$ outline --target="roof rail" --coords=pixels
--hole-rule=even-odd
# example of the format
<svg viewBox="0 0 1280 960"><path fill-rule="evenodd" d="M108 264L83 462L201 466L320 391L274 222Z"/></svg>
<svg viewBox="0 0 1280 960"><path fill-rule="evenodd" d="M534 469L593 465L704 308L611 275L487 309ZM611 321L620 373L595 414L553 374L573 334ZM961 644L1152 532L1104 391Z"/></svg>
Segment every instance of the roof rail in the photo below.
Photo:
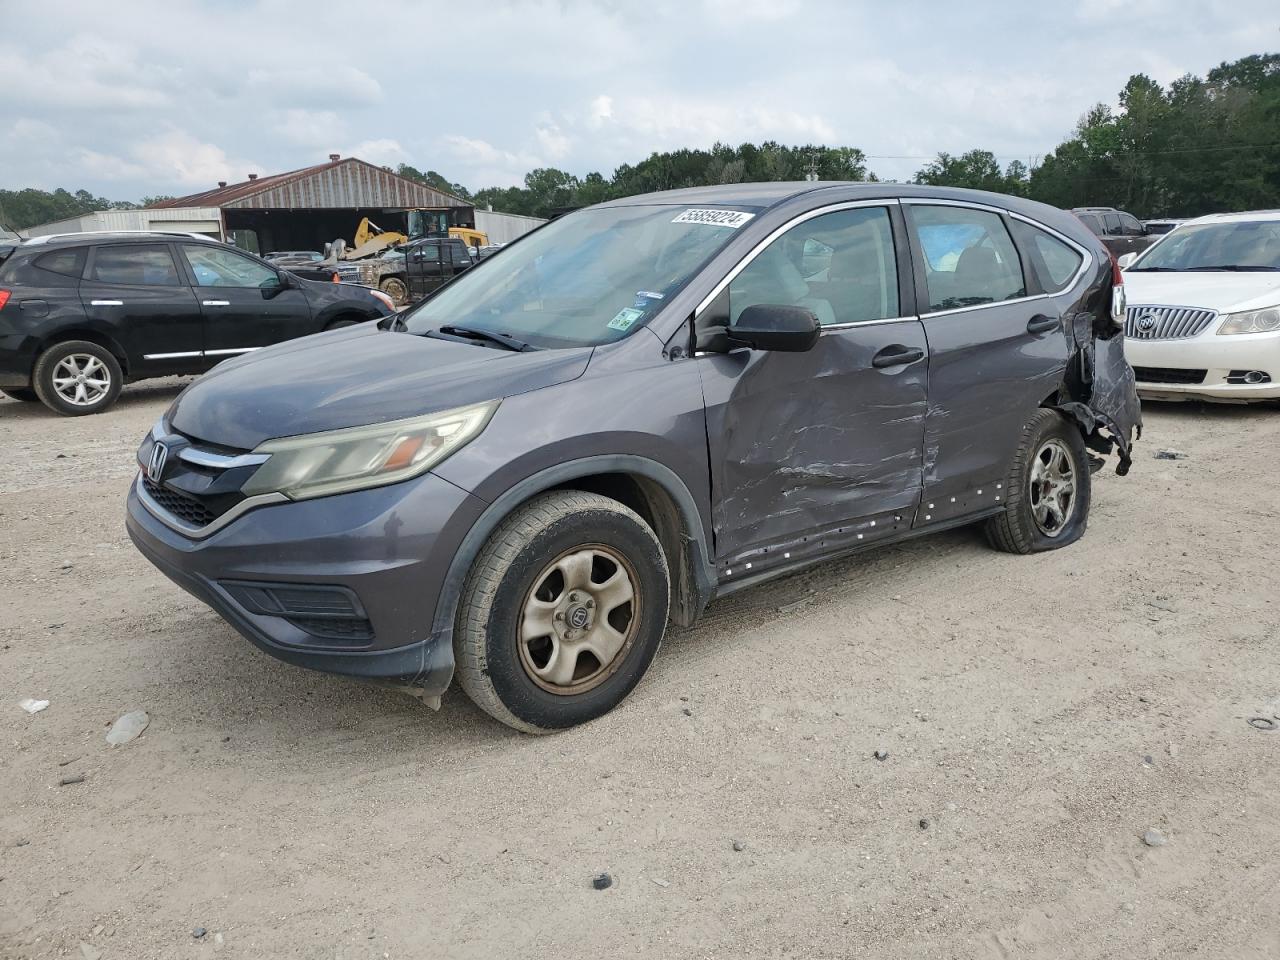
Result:
<svg viewBox="0 0 1280 960"><path fill-rule="evenodd" d="M82 237L105 236L166 236L181 237L213 242L221 242L206 234L183 231L153 230L135 230L122 229L118 230L105 230L85 231L40 235L23 241L29 245L41 244L56 240Z"/></svg>

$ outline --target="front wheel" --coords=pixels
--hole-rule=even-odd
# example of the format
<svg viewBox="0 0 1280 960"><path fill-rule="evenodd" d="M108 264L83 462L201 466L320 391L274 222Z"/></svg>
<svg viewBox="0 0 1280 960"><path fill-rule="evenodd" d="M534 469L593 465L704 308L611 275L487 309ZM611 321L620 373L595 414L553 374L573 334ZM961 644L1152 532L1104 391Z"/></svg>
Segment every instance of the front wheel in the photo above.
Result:
<svg viewBox="0 0 1280 960"><path fill-rule="evenodd" d="M54 411L65 416L78 416L99 413L114 404L122 387L123 375L119 363L110 351L95 343L83 341L70 341L53 345L38 358L33 373L33 386L40 400Z"/></svg>
<svg viewBox="0 0 1280 960"><path fill-rule="evenodd" d="M380 290L389 297L399 306L406 304L410 298L408 288L404 280L393 276L384 279L380 285Z"/></svg>
<svg viewBox="0 0 1280 960"><path fill-rule="evenodd" d="M494 718L524 732L545 733L587 722L608 712L628 695L647 670L661 642L668 617L669 577L664 553L653 531L637 514L613 499L578 491L556 491L534 498L501 524L483 548L465 584L454 633L458 681L474 702Z"/></svg>
<svg viewBox="0 0 1280 960"><path fill-rule="evenodd" d="M991 546L1006 552L1024 554L1060 548L1079 540L1086 530L1091 498L1091 475L1087 453L1080 431L1057 411L1042 408L1025 426L1006 483L1005 511L987 522L986 533Z"/></svg>

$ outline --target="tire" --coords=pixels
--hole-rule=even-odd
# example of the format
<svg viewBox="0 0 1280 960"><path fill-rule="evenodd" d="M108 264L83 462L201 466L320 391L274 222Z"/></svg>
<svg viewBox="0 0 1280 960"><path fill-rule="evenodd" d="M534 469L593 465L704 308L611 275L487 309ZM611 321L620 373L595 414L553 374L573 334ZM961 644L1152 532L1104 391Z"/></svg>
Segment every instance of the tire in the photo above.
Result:
<svg viewBox="0 0 1280 960"><path fill-rule="evenodd" d="M348 316L333 320L325 326L324 331L326 332L351 326L363 321L359 319Z"/></svg>
<svg viewBox="0 0 1280 960"><path fill-rule="evenodd" d="M39 398L33 389L19 388L4 388L0 393L14 400L24 402L38 402Z"/></svg>
<svg viewBox="0 0 1280 960"><path fill-rule="evenodd" d="M574 726L599 717L620 703L644 676L662 641L668 616L670 584L665 556L654 532L636 513L610 498L578 491L554 491L534 498L501 523L480 552L465 582L455 627L456 677L472 701L497 720L524 732L542 734Z"/></svg>
<svg viewBox="0 0 1280 960"><path fill-rule="evenodd" d="M1061 548L1079 540L1086 531L1091 498L1091 473L1089 460L1080 430L1055 410L1041 409L1025 426L1007 478L1005 511L987 522L985 530L989 543L998 550L1019 555ZM1070 471L1070 496L1062 482L1068 467Z"/></svg>
<svg viewBox="0 0 1280 960"><path fill-rule="evenodd" d="M37 360L33 374L33 387L39 399L52 410L64 416L79 416L99 413L111 406L117 399L123 384L123 375L120 365L111 352L95 343L83 341L68 341L51 346ZM77 370L81 376L79 384L75 384ZM84 398L83 402L75 400L78 396Z"/></svg>
<svg viewBox="0 0 1280 960"><path fill-rule="evenodd" d="M380 290L394 301L398 306L407 303L409 299L408 287L403 279L396 277L389 277L384 279L380 285Z"/></svg>

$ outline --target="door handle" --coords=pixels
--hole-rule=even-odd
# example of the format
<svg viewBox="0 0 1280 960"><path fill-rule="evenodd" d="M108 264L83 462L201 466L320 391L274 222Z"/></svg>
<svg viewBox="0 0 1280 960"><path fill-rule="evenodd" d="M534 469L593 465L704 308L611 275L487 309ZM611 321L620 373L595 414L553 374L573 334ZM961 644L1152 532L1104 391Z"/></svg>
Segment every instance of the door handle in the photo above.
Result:
<svg viewBox="0 0 1280 960"><path fill-rule="evenodd" d="M892 344L877 352L872 360L872 366L876 368L884 368L914 363L924 358L925 354L923 349L905 346L900 344Z"/></svg>
<svg viewBox="0 0 1280 960"><path fill-rule="evenodd" d="M229 306L230 302L226 300L203 300L201 305L210 307L221 306Z"/></svg>
<svg viewBox="0 0 1280 960"><path fill-rule="evenodd" d="M104 299L95 299L90 301L92 306L123 306L123 300Z"/></svg>
<svg viewBox="0 0 1280 960"><path fill-rule="evenodd" d="M1027 332L1033 334L1038 334L1048 332L1060 328L1060 318L1052 317L1042 314L1037 314L1031 318L1027 325Z"/></svg>

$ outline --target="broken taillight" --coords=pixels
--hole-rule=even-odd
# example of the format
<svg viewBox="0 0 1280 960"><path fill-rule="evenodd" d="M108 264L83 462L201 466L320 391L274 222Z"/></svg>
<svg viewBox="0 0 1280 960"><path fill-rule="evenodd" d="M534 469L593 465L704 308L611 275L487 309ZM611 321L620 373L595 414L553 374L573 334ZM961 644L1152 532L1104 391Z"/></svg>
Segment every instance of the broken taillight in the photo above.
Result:
<svg viewBox="0 0 1280 960"><path fill-rule="evenodd" d="M1111 318L1118 327L1124 327L1127 305L1127 297L1124 285L1123 273L1115 255L1109 251L1112 268L1112 279Z"/></svg>
<svg viewBox="0 0 1280 960"><path fill-rule="evenodd" d="M8 290L0 288L0 309L4 308L11 296L11 292Z"/></svg>

